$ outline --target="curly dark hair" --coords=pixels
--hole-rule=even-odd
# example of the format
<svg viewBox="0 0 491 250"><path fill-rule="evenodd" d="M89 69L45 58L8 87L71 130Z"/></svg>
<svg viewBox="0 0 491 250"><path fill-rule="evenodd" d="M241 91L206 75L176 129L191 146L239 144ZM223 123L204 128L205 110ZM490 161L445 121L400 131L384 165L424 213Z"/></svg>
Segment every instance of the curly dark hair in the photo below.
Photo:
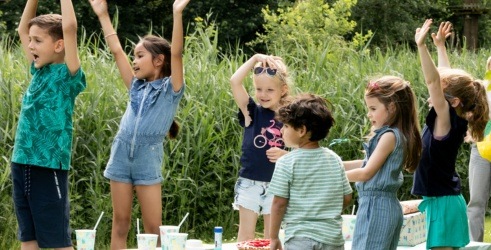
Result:
<svg viewBox="0 0 491 250"><path fill-rule="evenodd" d="M280 108L277 115L277 119L281 122L289 125L296 129L305 126L307 132L311 132L310 141L319 141L326 138L331 128L335 122L331 112L330 106L331 106L329 102L323 98L319 96L311 94L302 94L298 96L289 104Z"/></svg>

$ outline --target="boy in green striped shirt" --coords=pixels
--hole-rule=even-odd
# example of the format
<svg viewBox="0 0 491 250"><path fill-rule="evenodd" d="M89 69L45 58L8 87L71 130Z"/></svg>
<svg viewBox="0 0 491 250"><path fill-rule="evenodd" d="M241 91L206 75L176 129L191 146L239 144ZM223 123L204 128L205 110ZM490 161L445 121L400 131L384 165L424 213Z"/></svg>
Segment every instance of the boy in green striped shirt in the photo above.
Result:
<svg viewBox="0 0 491 250"><path fill-rule="evenodd" d="M278 237L281 221L285 226L285 249L344 249L344 240L342 236L342 219L341 215L343 208L350 203L352 196L352 190L345 173L342 161L338 155L329 149L320 146L319 141L327 137L334 120L325 99L311 94L303 94L290 104L280 108L277 119L285 125L281 130L286 147L295 148L289 153L278 159L268 191L274 196L271 212L271 249L282 249L281 243Z"/></svg>

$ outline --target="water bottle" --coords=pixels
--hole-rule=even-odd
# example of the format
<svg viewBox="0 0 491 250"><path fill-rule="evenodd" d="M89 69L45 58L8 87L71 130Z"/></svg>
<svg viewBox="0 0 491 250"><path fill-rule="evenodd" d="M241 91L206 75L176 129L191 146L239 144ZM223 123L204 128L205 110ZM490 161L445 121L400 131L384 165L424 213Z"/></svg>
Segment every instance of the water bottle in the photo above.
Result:
<svg viewBox="0 0 491 250"><path fill-rule="evenodd" d="M215 245L214 250L222 250L222 240L223 228L218 226L214 228L214 233Z"/></svg>

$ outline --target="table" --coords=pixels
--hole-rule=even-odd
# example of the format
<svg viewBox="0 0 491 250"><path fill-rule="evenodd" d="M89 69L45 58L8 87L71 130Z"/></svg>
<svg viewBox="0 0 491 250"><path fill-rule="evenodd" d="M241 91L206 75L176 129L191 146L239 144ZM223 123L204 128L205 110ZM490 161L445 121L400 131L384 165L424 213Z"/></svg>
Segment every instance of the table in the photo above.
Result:
<svg viewBox="0 0 491 250"><path fill-rule="evenodd" d="M489 243L475 242L470 242L466 247L462 248L459 249L463 250L491 250L491 244ZM420 244L413 247L407 246L400 246L396 249L405 250L426 250L426 242ZM237 250L236 243L226 243L222 245L222 250ZM215 245L211 244L203 244L204 250L213 250ZM351 241L346 241L345 246L345 250L351 250ZM161 248L157 248L156 250L161 250Z"/></svg>
<svg viewBox="0 0 491 250"><path fill-rule="evenodd" d="M471 242L465 247L459 249L466 250L491 250L491 243ZM420 244L413 247L407 246L400 246L396 249L407 250L426 250L426 242ZM236 245L236 243L228 243L222 245L222 250L237 250ZM351 241L346 241L345 246L345 250L351 250ZM209 249L212 250L214 246L210 244L204 244L205 249Z"/></svg>

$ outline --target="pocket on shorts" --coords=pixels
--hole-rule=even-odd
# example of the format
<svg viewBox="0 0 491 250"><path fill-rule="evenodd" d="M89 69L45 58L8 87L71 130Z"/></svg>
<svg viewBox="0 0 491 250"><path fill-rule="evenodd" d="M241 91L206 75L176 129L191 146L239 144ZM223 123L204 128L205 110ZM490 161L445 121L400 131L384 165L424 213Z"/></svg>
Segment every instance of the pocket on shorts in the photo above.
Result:
<svg viewBox="0 0 491 250"><path fill-rule="evenodd" d="M240 177L239 177L236 183L235 188L234 188L236 193L240 193L238 192L243 191L247 190L254 185L252 181L248 179Z"/></svg>

